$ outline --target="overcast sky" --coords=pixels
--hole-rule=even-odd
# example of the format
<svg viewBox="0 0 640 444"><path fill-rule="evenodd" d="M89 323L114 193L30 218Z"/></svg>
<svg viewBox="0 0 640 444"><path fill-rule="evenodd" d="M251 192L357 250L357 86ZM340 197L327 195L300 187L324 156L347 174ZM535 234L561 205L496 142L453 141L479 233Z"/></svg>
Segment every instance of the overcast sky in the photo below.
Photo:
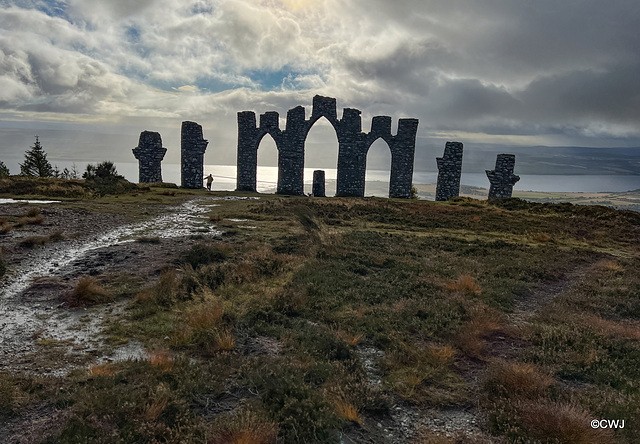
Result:
<svg viewBox="0 0 640 444"><path fill-rule="evenodd" d="M309 114L313 94L337 97L339 107L361 108L366 131L373 115L382 114L398 117L420 118L418 148L440 155L444 146L437 141L460 140L467 146L483 143L506 145L640 146L640 2L636 0L285 0L0 0L0 128L18 128L32 140L33 132L56 129L89 131L87 139L49 143L50 156L91 152L91 146L101 146L96 133L117 135L124 146L112 146L115 158L129 155L141 130L161 131L171 161L179 160L179 128L182 120L195 120L203 126L210 143L206 161L234 162L237 135L236 114L240 110L279 111L282 118L292 106L305 105ZM7 137L0 141L0 156L9 155L17 138ZM314 140L328 133L318 130Z"/></svg>

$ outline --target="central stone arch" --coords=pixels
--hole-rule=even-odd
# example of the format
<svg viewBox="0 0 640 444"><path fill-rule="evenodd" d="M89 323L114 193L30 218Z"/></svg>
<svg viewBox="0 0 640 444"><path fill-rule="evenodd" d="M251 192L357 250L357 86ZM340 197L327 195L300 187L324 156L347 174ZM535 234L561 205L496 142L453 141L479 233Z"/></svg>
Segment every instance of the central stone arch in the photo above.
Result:
<svg viewBox="0 0 640 444"><path fill-rule="evenodd" d="M362 133L361 110L346 108L343 111L342 119L338 120L336 99L322 96L314 96L311 116L307 121L304 107L298 106L288 111L285 131L280 130L278 112L268 112L260 116L260 126L256 125L255 113L248 111L238 112L238 128L237 189L241 191L256 191L257 151L261 139L267 132L272 136L278 149L278 165L279 169L277 190L278 194L304 195L303 178L305 143L309 131L319 118L325 117L335 129L338 141L338 165L337 196L364 196L366 158L370 145L379 138L383 138L387 143L391 151L392 157L389 197L410 198L418 119L400 119L396 136L391 134L391 116L377 116L373 118L370 133Z"/></svg>

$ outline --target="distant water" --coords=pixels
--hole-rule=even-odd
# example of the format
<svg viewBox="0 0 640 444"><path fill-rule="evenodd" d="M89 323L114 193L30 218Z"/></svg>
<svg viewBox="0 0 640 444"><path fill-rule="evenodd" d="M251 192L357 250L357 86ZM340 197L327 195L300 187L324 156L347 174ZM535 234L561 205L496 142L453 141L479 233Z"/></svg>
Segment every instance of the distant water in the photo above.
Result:
<svg viewBox="0 0 640 444"><path fill-rule="evenodd" d="M619 192L640 189L640 176L616 175L520 175L521 179L514 188L523 191L562 192ZM205 175L212 173L215 179L213 190L234 190L236 185L236 167L225 165L205 165ZM263 192L274 191L277 184L277 167L258 167L258 191ZM481 173L462 173L462 184L484 188L488 188L490 184L485 174ZM133 162L118 162L116 165L118 172L134 183L138 181L138 164ZM163 164L163 181L180 184L180 164ZM414 172L414 183L421 184L433 184L437 182L437 172ZM389 171L367 170L366 181L389 182ZM335 182L337 175L336 169L325 169L327 184L327 195L335 194ZM305 168L305 188L310 191L313 170L318 168ZM72 167L70 162L56 162L60 169ZM80 171L85 171L86 163L76 163L76 168Z"/></svg>

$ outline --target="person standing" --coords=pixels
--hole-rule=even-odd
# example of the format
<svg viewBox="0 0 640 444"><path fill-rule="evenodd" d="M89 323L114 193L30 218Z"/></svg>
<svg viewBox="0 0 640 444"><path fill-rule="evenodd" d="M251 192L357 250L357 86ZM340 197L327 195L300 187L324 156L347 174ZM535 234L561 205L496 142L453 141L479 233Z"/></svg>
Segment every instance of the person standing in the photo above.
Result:
<svg viewBox="0 0 640 444"><path fill-rule="evenodd" d="M203 180L206 179L207 181L207 190L210 191L211 191L211 187L214 180L214 179L212 175L213 174L209 174L209 175L203 178Z"/></svg>

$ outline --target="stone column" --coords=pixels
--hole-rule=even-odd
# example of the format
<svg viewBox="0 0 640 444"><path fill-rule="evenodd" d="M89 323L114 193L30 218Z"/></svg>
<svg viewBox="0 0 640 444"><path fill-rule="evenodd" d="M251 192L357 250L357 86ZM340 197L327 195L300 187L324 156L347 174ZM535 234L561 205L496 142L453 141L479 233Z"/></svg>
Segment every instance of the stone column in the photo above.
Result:
<svg viewBox="0 0 640 444"><path fill-rule="evenodd" d="M304 157L304 148L306 136L308 130L305 118L305 111L303 107L299 106L288 111L285 134L279 145L278 168L279 166L277 192L278 194L293 195L304 195L303 179Z"/></svg>
<svg viewBox="0 0 640 444"><path fill-rule="evenodd" d="M143 131L140 135L138 146L132 150L135 158L139 160L139 183L145 183L162 182L161 163L166 153L167 149L162 147L162 140L159 132Z"/></svg>
<svg viewBox="0 0 640 444"><path fill-rule="evenodd" d="M238 123L238 137L237 160L237 191L249 191L256 192L257 159L256 126L256 117L254 112L248 111L238 113L237 117Z"/></svg>
<svg viewBox="0 0 640 444"><path fill-rule="evenodd" d="M398 130L397 135L393 138L391 146L392 156L392 161L390 178L389 195L390 198L410 198L412 185L416 138L419 119L399 119Z"/></svg>
<svg viewBox="0 0 640 444"><path fill-rule="evenodd" d="M312 195L315 197L326 197L325 190L325 171L321 170L316 170L313 172L313 176Z"/></svg>
<svg viewBox="0 0 640 444"><path fill-rule="evenodd" d="M185 121L182 125L181 150L181 184L183 188L199 189L203 188L203 174L204 156L208 143L203 137L202 127L195 122Z"/></svg>
<svg viewBox="0 0 640 444"><path fill-rule="evenodd" d="M513 186L520 180L519 176L513 174L515 163L515 155L511 154L499 154L497 157L495 168L494 170L486 170L487 176L491 184L488 197L490 199L500 198L505 199L512 197Z"/></svg>
<svg viewBox="0 0 640 444"><path fill-rule="evenodd" d="M361 111L356 109L345 108L340 122L338 134L339 146L337 168L337 181L336 196L340 197L349 196L364 197L365 185L366 157L368 146L362 133L362 126Z"/></svg>
<svg viewBox="0 0 640 444"><path fill-rule="evenodd" d="M446 142L445 149L443 157L436 159L439 172L437 181L436 196L436 201L446 201L459 195L461 175L463 151L463 144L459 142Z"/></svg>

